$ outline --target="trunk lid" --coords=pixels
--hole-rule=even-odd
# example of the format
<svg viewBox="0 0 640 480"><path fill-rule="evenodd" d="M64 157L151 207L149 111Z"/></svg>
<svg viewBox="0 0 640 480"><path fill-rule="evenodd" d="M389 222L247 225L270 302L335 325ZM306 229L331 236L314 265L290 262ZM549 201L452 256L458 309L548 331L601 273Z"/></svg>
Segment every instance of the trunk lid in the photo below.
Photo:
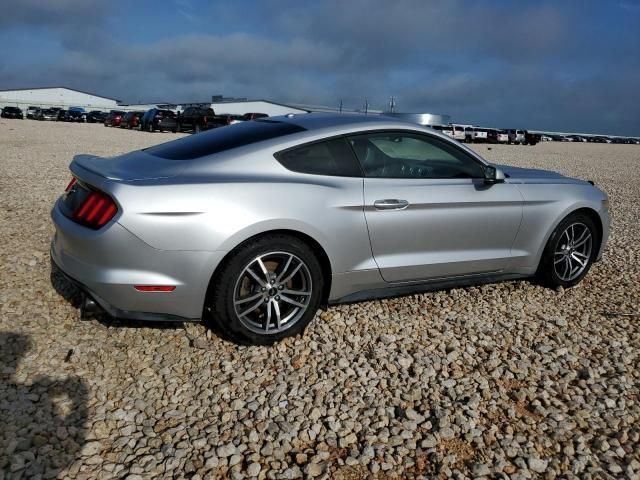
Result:
<svg viewBox="0 0 640 480"><path fill-rule="evenodd" d="M141 150L114 157L105 157L83 154L75 156L71 165L71 170L82 169L99 176L110 180L125 181L136 181L167 178L179 175L186 167L185 162L179 162L158 157L149 154Z"/></svg>

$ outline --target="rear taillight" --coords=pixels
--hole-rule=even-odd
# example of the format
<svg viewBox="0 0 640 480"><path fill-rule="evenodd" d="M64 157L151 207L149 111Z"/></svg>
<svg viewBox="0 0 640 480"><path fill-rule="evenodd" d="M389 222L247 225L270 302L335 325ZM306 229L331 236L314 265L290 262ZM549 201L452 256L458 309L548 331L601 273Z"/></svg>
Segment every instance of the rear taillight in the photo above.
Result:
<svg viewBox="0 0 640 480"><path fill-rule="evenodd" d="M65 189L65 192L69 192L77 182L77 179L74 177L73 177Z"/></svg>
<svg viewBox="0 0 640 480"><path fill-rule="evenodd" d="M98 191L91 191L83 203L77 208L73 214L74 220L86 226L94 229L98 229L105 225L114 217L117 212L117 206L113 200L105 193Z"/></svg>

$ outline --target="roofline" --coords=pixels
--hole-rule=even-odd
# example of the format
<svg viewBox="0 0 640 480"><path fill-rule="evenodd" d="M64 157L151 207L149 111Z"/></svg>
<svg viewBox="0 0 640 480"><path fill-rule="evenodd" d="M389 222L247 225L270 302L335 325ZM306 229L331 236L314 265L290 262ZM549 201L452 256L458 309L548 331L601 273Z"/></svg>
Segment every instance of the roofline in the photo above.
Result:
<svg viewBox="0 0 640 480"><path fill-rule="evenodd" d="M118 99L108 97L94 93L76 89L65 86L48 86L46 87L34 87L20 88L4 89L0 89L0 92L6 92L26 90L34 90L53 89L60 88L69 90L106 99L115 101L119 103L122 102Z"/></svg>

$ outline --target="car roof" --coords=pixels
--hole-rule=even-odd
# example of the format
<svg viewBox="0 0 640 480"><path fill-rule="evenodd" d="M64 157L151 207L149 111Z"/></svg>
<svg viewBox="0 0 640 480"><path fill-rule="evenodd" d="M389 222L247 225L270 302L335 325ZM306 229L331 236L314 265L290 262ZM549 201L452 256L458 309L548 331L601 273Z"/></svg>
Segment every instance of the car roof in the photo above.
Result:
<svg viewBox="0 0 640 480"><path fill-rule="evenodd" d="M316 134L328 135L332 134L353 133L370 130L396 130L400 129L427 132L448 142L451 141L450 137L442 132L433 128L383 115L375 114L370 115L345 113L305 113L301 114L290 114L282 116L276 116L254 120L258 122L284 122L296 125L305 129L305 132L301 132L297 135L304 138ZM480 156L476 153L472 152L474 156ZM468 151L467 147L461 146Z"/></svg>

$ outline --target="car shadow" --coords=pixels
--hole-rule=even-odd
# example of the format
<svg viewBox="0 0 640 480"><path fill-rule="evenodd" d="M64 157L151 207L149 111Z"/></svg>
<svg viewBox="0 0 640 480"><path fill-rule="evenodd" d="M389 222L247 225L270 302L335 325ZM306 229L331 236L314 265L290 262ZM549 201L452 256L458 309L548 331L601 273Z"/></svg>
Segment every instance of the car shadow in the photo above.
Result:
<svg viewBox="0 0 640 480"><path fill-rule="evenodd" d="M78 457L86 439L88 415L88 387L82 378L76 376L58 377L39 376L23 383L15 378L19 365L33 345L31 338L25 334L9 332L0 332L0 473L4 472L4 478L53 478L74 463Z"/></svg>

